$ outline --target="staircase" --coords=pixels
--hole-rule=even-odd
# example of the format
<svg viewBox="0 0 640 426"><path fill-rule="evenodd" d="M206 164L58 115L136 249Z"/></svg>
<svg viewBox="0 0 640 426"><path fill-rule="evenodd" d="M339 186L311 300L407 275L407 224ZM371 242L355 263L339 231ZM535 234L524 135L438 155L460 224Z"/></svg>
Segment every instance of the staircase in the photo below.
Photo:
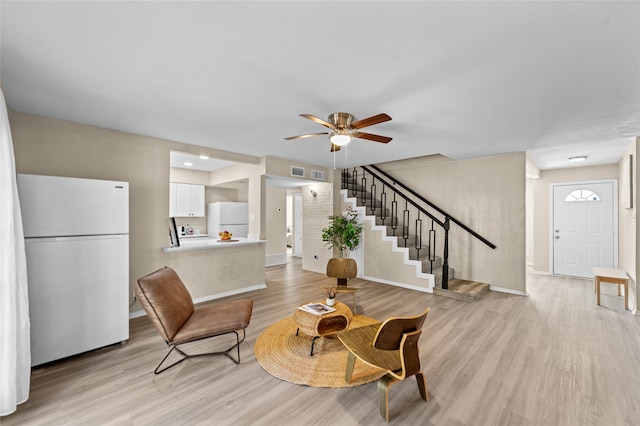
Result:
<svg viewBox="0 0 640 426"><path fill-rule="evenodd" d="M374 221L376 228L383 227L387 237L396 238L398 247L407 249L408 259L421 264L419 268L423 274L432 274L435 279L434 294L472 302L479 299L490 290L490 284L455 278L455 270L448 265L448 235L451 218L446 214L444 220L440 220L403 194L395 187L396 181L391 184L383 181L384 177L368 168L354 168L352 172L348 170L342 171L342 191L346 201L352 204L370 220ZM443 246L443 256L435 254L438 245ZM436 237L438 229L444 236L444 241ZM443 272L447 272L445 276L446 283L443 287ZM410 222L411 216L418 217ZM389 202L390 192L394 192ZM446 264L446 270L442 267ZM358 178L359 173L362 178Z"/></svg>

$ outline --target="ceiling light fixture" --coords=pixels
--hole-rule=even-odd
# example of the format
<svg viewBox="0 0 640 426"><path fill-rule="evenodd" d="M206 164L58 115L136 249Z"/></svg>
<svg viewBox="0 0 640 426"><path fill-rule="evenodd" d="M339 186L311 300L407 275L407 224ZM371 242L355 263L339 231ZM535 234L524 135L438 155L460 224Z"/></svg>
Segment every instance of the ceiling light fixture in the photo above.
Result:
<svg viewBox="0 0 640 426"><path fill-rule="evenodd" d="M193 166L193 163L189 162L184 162L184 166L191 167Z"/></svg>
<svg viewBox="0 0 640 426"><path fill-rule="evenodd" d="M568 158L569 163L570 162L578 162L586 160L589 157L585 156L575 156Z"/></svg>
<svg viewBox="0 0 640 426"><path fill-rule="evenodd" d="M347 144L351 141L351 137L345 132L341 130L336 130L336 132L335 132L330 135L330 139L332 143L338 146L343 146Z"/></svg>
<svg viewBox="0 0 640 426"><path fill-rule="evenodd" d="M205 160L209 159L209 156L205 155L200 155L200 157L198 158Z"/></svg>

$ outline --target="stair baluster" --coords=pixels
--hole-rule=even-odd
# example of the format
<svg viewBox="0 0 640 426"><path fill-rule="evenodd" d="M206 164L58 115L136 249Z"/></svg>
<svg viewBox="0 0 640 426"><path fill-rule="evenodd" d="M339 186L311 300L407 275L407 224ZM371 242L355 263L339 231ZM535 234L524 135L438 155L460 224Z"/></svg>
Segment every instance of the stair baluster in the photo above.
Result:
<svg viewBox="0 0 640 426"><path fill-rule="evenodd" d="M361 193L360 202L361 204L366 206L366 187L367 189L366 182L366 175L365 171L362 172L361 185L361 189L362 189Z"/></svg>
<svg viewBox="0 0 640 426"><path fill-rule="evenodd" d="M448 265L448 247L449 237L450 221L449 216L445 217L444 226L445 235L444 238L444 247L442 277L442 289L447 290L449 281L448 276L449 271L448 270L449 266Z"/></svg>
<svg viewBox="0 0 640 426"><path fill-rule="evenodd" d="M407 241L409 237L409 224L410 216L408 208L408 203L405 199L405 209L403 212L402 233L402 237L404 240L404 247L407 247Z"/></svg>
<svg viewBox="0 0 640 426"><path fill-rule="evenodd" d="M384 226L387 218L387 195L385 191L386 186L383 182L382 191L380 195L381 197L381 211L380 215L381 223Z"/></svg>
<svg viewBox="0 0 640 426"><path fill-rule="evenodd" d="M357 190L356 186L358 181L357 179L358 177L358 173L356 168L354 167L352 174L351 186L352 190L351 197L353 198L357 198Z"/></svg>
<svg viewBox="0 0 640 426"><path fill-rule="evenodd" d="M420 260L420 252L422 244L422 219L420 219L420 211L418 211L417 216L417 218L415 222L415 243L414 245L417 251L417 255L416 260Z"/></svg>
<svg viewBox="0 0 640 426"><path fill-rule="evenodd" d="M393 200L391 204L391 227L393 236L396 236L396 230L398 226L398 203L396 200L396 193L394 192L393 196Z"/></svg>
<svg viewBox="0 0 640 426"><path fill-rule="evenodd" d="M371 214L375 216L376 205L377 199L376 194L377 188L375 184L375 179L376 178L372 177L372 183L370 187L370 199L371 207L370 205Z"/></svg>

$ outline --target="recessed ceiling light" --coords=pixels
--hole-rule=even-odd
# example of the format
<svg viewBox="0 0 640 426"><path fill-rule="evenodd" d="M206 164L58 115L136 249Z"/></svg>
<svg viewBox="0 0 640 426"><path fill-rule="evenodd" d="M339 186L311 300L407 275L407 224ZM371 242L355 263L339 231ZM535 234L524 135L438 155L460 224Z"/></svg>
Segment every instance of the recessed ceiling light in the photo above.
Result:
<svg viewBox="0 0 640 426"><path fill-rule="evenodd" d="M192 167L193 165L193 163L189 162L184 162L184 165L188 167Z"/></svg>
<svg viewBox="0 0 640 426"><path fill-rule="evenodd" d="M567 160L570 162L577 162L586 160L589 157L585 156L573 156L575 157L571 157Z"/></svg>
<svg viewBox="0 0 640 426"><path fill-rule="evenodd" d="M205 155L200 155L200 159L206 160L209 159L209 156Z"/></svg>

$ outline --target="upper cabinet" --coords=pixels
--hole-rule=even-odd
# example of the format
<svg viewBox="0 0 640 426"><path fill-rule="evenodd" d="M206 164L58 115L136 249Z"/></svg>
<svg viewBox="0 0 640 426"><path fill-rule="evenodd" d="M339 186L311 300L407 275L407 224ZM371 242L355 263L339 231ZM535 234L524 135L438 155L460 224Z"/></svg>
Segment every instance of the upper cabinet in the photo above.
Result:
<svg viewBox="0 0 640 426"><path fill-rule="evenodd" d="M204 185L178 183L170 182L170 196L169 217L205 217L205 189Z"/></svg>

